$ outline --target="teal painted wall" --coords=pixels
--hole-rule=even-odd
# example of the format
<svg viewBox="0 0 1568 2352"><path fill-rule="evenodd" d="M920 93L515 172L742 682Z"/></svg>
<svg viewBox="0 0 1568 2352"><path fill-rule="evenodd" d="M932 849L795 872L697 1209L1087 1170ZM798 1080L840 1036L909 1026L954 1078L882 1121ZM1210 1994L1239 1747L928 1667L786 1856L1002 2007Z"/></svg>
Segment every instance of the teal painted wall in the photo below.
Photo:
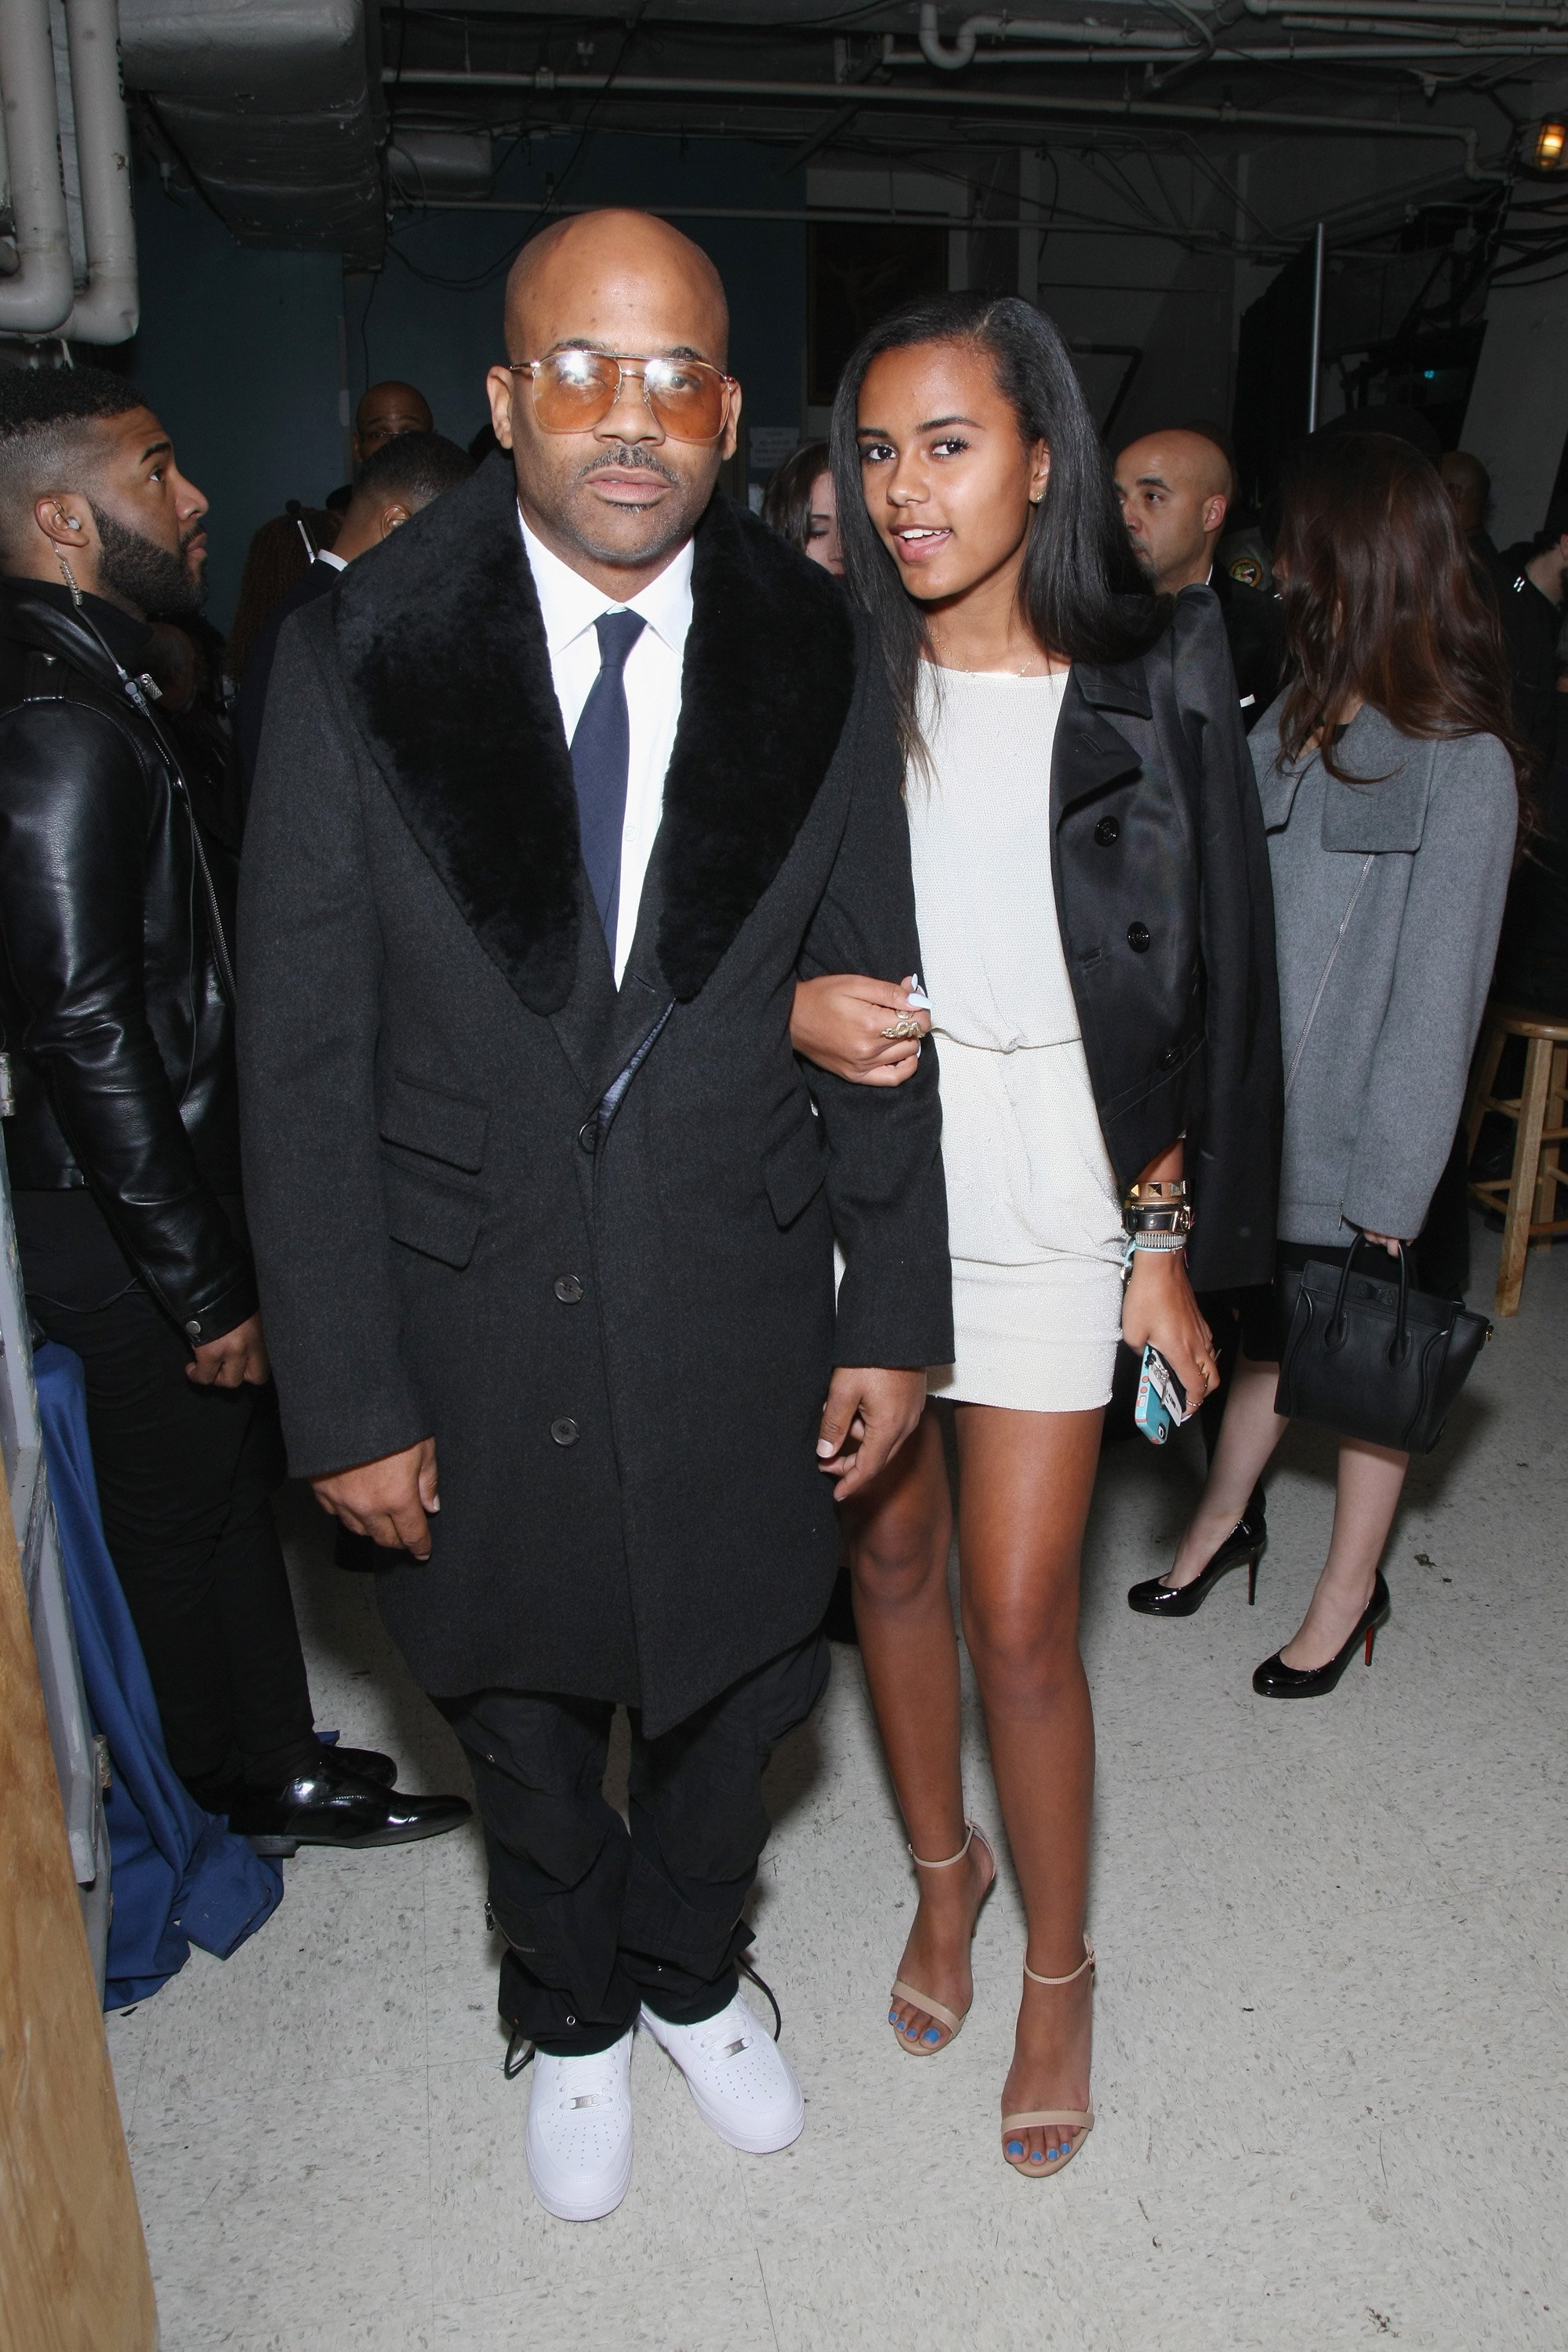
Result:
<svg viewBox="0 0 1568 2352"><path fill-rule="evenodd" d="M292 496L317 501L344 477L343 435L338 419L342 275L338 257L243 248L195 195L170 198L150 173L137 186L137 221L142 315L132 364L136 379L173 436L179 466L209 498L210 612L221 628L229 625L249 535Z"/></svg>
<svg viewBox="0 0 1568 2352"><path fill-rule="evenodd" d="M344 278L337 257L242 248L195 194L170 196L150 173L136 191L143 312L132 361L135 375L174 436L180 465L210 498L211 616L227 627L250 533L291 496L316 504L346 475L340 401L345 345L350 399L380 377L405 377L426 392L440 430L465 445L487 418L484 371L501 352L501 288L508 262L529 225L529 214L399 214L384 270ZM799 425L802 413L806 302L805 224L683 220L679 225L710 254L725 280L732 314L731 367L742 382L749 425ZM742 141L691 142L594 135L563 185L572 201L793 207L804 205L804 173L777 176L777 152ZM567 173L574 141L537 139L505 163L496 193L542 204L547 175Z"/></svg>

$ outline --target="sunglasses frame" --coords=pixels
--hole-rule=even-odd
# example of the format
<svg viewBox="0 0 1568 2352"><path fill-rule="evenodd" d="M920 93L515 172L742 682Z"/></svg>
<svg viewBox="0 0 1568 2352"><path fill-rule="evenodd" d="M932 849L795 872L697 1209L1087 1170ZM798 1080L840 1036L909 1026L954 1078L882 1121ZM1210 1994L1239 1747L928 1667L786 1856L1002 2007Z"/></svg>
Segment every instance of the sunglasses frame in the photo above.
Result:
<svg viewBox="0 0 1568 2352"><path fill-rule="evenodd" d="M643 404L668 437L698 446L711 446L721 439L732 420L728 395L739 390L739 380L709 362L684 358L674 363L700 369L718 377L726 395L723 415L717 430L709 436L691 437L675 432L658 412L648 394L646 372L651 362L672 356L666 354L645 355L589 352L584 354L595 360L612 362L618 371L616 390L605 409L587 425L552 428L539 419L542 431L563 435L593 429L620 404L628 373L641 383ZM568 356L564 352L536 360L503 362L508 372L529 378L532 388L536 418L539 404L539 372L553 359Z"/></svg>

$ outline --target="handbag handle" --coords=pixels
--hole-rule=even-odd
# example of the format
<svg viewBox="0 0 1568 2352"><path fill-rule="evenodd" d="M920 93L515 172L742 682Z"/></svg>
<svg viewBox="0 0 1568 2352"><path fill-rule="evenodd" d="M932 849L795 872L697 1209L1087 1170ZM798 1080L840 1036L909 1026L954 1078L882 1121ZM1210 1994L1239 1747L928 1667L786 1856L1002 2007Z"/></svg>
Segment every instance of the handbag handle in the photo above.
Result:
<svg viewBox="0 0 1568 2352"><path fill-rule="evenodd" d="M1357 1251L1364 1244L1373 1246L1364 1232L1358 1231L1346 1256L1336 1295L1334 1308L1325 1334L1324 1345L1335 1352L1344 1345L1348 1333L1345 1307L1348 1287ZM1389 1362L1402 1365L1408 1358L1409 1345L1406 1326L1408 1286L1408 1265L1405 1248L1402 1241L1397 1247L1399 1293L1394 1339L1390 1350Z"/></svg>

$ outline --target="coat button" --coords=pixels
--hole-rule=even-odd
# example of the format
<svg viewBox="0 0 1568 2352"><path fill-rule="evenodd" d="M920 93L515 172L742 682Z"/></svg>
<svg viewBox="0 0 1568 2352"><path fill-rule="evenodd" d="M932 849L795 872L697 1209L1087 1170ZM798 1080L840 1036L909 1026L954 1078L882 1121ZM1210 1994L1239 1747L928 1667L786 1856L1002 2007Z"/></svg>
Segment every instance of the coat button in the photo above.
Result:
<svg viewBox="0 0 1568 2352"><path fill-rule="evenodd" d="M582 1150L591 1155L596 1151L598 1129L597 1114L585 1120L578 1131L577 1139Z"/></svg>
<svg viewBox="0 0 1568 2352"><path fill-rule="evenodd" d="M1160 1055L1160 1067L1171 1072L1179 1066L1183 1058L1183 1050L1178 1045L1172 1045Z"/></svg>
<svg viewBox="0 0 1568 2352"><path fill-rule="evenodd" d="M1112 846L1119 839L1120 828L1118 820L1113 816L1106 815L1100 820L1094 828L1094 840L1100 846Z"/></svg>
<svg viewBox="0 0 1568 2352"><path fill-rule="evenodd" d="M187 1321L184 1327L186 1336L194 1340L199 1340L201 1334L201 1325L199 1320L193 1319Z"/></svg>
<svg viewBox="0 0 1568 2352"><path fill-rule="evenodd" d="M1126 936L1129 945L1133 951L1141 954L1147 951L1151 944L1151 934L1146 925L1140 921L1133 921L1128 928Z"/></svg>
<svg viewBox="0 0 1568 2352"><path fill-rule="evenodd" d="M571 1417L562 1417L552 1422L550 1427L550 1433L553 1442L559 1446L569 1447L576 1443L580 1434L577 1423Z"/></svg>
<svg viewBox="0 0 1568 2352"><path fill-rule="evenodd" d="M581 1279L574 1275L563 1274L556 1278L552 1286L555 1297L563 1303L573 1304L580 1302L584 1295L584 1287Z"/></svg>

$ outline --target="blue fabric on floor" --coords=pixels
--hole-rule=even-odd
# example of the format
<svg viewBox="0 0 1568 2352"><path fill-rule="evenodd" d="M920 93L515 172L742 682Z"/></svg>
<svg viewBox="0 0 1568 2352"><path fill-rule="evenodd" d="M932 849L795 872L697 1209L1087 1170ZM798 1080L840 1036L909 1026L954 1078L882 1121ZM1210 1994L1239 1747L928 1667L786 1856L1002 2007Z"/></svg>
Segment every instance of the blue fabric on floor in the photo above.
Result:
<svg viewBox="0 0 1568 2352"><path fill-rule="evenodd" d="M35 1368L47 1465L89 1715L109 1745L113 1777L105 1805L111 1851L112 1914L107 1961L106 2010L125 2007L150 1995L184 1965L192 1943L225 1959L271 1915L283 1895L283 1873L195 1802L170 1766L142 1653L103 1537L89 1439L82 1365L75 1353L52 1341L36 1350Z"/></svg>

